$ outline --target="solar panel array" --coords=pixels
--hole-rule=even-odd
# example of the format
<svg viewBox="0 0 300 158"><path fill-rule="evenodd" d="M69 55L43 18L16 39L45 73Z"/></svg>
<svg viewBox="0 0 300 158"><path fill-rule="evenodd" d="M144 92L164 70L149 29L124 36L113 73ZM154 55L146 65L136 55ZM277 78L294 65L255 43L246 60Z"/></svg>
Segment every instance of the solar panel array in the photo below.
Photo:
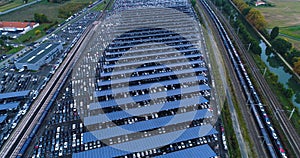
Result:
<svg viewBox="0 0 300 158"><path fill-rule="evenodd" d="M98 101L89 105L89 112L84 118L85 131L81 136L83 144L95 143L100 140L102 146L72 154L73 158L86 157L94 157L98 155L105 157L141 157L145 156L180 157L187 154L198 157L212 157L216 156L209 143L204 144L198 140L212 138L217 132L210 123L213 116L209 102L210 98L210 88L208 84L207 68L204 59L199 26L195 20L194 14L189 3L184 0L162 1L141 1L122 0L116 1L115 10L119 11L111 24L103 24L98 29L103 38L112 42L107 44L103 41L103 51L97 69L96 90L94 94ZM169 151L170 146L174 146L186 144L184 148L178 148ZM167 6L172 8L162 8Z"/></svg>

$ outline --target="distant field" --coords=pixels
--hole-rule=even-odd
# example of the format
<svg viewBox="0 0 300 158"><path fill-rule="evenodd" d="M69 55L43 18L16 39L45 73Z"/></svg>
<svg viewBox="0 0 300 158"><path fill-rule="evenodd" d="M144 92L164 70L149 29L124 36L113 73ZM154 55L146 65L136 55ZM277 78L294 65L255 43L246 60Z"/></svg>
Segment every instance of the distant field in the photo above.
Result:
<svg viewBox="0 0 300 158"><path fill-rule="evenodd" d="M289 41L293 42L295 46L299 49L300 49L299 42L300 44L300 0L270 0L268 1L276 5L274 6L276 7L260 7L256 8L258 9L262 12L266 19L268 23L268 27L272 29L275 25L276 26L280 27L280 33L283 34L287 35L292 37L292 39L288 38Z"/></svg>
<svg viewBox="0 0 300 158"><path fill-rule="evenodd" d="M12 2L8 2L3 0L1 1L0 2L0 12L2 12L16 7L24 4L23 1L24 0L15 0ZM35 0L28 0L28 3L33 1Z"/></svg>
<svg viewBox="0 0 300 158"><path fill-rule="evenodd" d="M45 14L48 18L50 20L55 20L57 19L58 11L58 7L63 4L51 3L50 3L45 0L45 1L29 6L18 10L4 15L2 16L0 16L0 20L3 21L24 21L28 20L29 21L34 19L34 13L41 13Z"/></svg>
<svg viewBox="0 0 300 158"><path fill-rule="evenodd" d="M58 11L60 6L70 3L85 3L88 1L86 0L71 0L64 3L63 4L59 3L50 3L46 1L48 0L43 0L42 2L26 7L14 12L1 16L0 17L0 21L30 21L34 19L34 13L42 13L46 15L50 21L62 21L63 19L57 17L58 15ZM91 0L91 2L95 1L96 0Z"/></svg>
<svg viewBox="0 0 300 158"><path fill-rule="evenodd" d="M298 0L268 0L272 3L275 4L275 7L260 7L256 8L258 9L262 12L266 19L270 27L278 26L283 27L300 25L300 1Z"/></svg>
<svg viewBox="0 0 300 158"><path fill-rule="evenodd" d="M292 36L298 39L299 41L300 39L300 25L298 26L283 27L280 28L280 32L287 35Z"/></svg>

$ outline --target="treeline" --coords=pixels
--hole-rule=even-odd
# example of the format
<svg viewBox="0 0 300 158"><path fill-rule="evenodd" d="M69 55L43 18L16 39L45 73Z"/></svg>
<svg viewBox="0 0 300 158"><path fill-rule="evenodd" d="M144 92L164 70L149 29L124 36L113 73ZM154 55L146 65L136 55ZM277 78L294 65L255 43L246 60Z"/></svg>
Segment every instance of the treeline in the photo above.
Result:
<svg viewBox="0 0 300 158"><path fill-rule="evenodd" d="M259 45L259 41L249 33L249 31L242 21L239 18L235 17L235 20L232 20L231 23L236 29L239 36L242 40L245 43L249 44L248 46L251 52L256 53L254 54L259 54L261 53L261 49ZM231 16L235 14L235 13L231 12L234 10L233 5L229 4L228 0L216 0L215 3L216 6L221 7L222 7L222 9L227 15ZM244 4L248 6L246 3L242 3ZM246 7L241 7L244 8ZM241 6L243 6L242 4Z"/></svg>
<svg viewBox="0 0 300 158"><path fill-rule="evenodd" d="M81 3L77 2L79 3L71 3L65 4L59 8L58 13L59 11L58 16L59 18L63 18L65 19L69 17L75 13L79 10L83 9L83 8L89 4L88 0L87 2Z"/></svg>
<svg viewBox="0 0 300 158"><path fill-rule="evenodd" d="M292 65L295 72L299 74L300 74L300 51L294 48L293 49L292 43L291 43L285 39L278 37L277 37L279 33L279 29L278 27L274 27L271 33L271 34L266 33L266 29L267 23L264 17L261 13L261 12L254 8L248 5L245 1L241 0L232 0L232 1L237 7L246 19L257 29L261 32L271 41L272 47L288 61L290 65ZM253 43L251 37L248 38L248 34L250 34L245 31L243 37L245 37L245 39L243 40ZM255 52L256 48L255 48L253 52ZM239 27L243 27L241 26L239 25ZM245 29L241 29L242 31Z"/></svg>
<svg viewBox="0 0 300 158"><path fill-rule="evenodd" d="M57 3L63 3L67 1L70 1L68 0L47 0L48 2Z"/></svg>
<svg viewBox="0 0 300 158"><path fill-rule="evenodd" d="M248 5L245 1L241 0L232 0L232 1L237 7L240 11L253 26L257 29L263 32L267 25L267 23L264 17L261 13L261 12L254 8Z"/></svg>

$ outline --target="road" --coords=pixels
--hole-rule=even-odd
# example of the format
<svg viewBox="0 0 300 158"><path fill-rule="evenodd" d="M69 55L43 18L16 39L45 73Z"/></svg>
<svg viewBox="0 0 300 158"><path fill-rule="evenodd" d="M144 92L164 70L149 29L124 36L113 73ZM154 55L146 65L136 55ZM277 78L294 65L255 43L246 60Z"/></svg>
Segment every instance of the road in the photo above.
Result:
<svg viewBox="0 0 300 158"><path fill-rule="evenodd" d="M277 96L273 93L265 79L260 72L253 59L250 55L246 50L243 43L240 41L234 30L230 25L226 19L225 21L225 17L221 16L225 25L230 29L230 33L233 38L234 36L235 41L238 45L238 47L240 51L244 57L248 66L248 68L250 68L252 74L254 75L255 79L259 85L261 91L263 95L267 102L266 103L271 109L275 117L278 121L280 126L292 149L296 155L296 157L300 157L300 139L298 134L286 115L284 111L282 109L281 103L278 101ZM285 147L287 147L286 144Z"/></svg>

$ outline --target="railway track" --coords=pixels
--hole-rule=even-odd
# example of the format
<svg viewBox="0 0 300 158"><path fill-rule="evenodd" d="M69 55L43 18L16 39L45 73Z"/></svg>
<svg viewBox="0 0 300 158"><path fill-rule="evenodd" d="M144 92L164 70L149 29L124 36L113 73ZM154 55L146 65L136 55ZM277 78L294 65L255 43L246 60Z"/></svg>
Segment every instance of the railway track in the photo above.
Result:
<svg viewBox="0 0 300 158"><path fill-rule="evenodd" d="M259 155L263 157L267 157L268 156L267 152L263 146L263 145L262 141L260 137L258 137L259 133L259 128L258 130L256 125L255 127L256 122L255 121L250 115L251 115L249 112L249 108L245 106L240 106L241 111L243 116L247 116L243 118L245 123L246 123L246 127L248 127L248 131L253 141L254 145L254 150L256 151L256 155ZM248 97L243 95L245 94L239 93L243 91L236 75L234 72L234 68L232 64L230 64L230 60L228 55L226 53L222 53L223 59L225 59L225 64L228 69L227 73L230 73L227 75L231 77L232 86L233 85L237 85L239 86L234 86L235 95L237 99L239 105L247 105L247 101L246 97ZM211 29L212 29L215 36L219 36L218 42L219 48L222 48L223 51L226 52L226 49L224 45L219 43L222 43L221 37L219 35L216 27L214 27L213 22L210 18L209 15L204 15L209 23ZM205 9L201 4L201 9L205 10ZM249 154L249 150L248 148L247 154ZM200 1L198 0L198 4L200 4Z"/></svg>
<svg viewBox="0 0 300 158"><path fill-rule="evenodd" d="M67 55L61 65L53 75L43 90L39 94L31 106L30 110L26 114L19 123L6 142L2 147L0 153L0 157L17 157L17 156L21 157L24 151L21 153L19 153L21 149L26 141L31 136L33 131L44 111L47 105L48 105L60 86L60 85L64 84L65 79L70 73L72 68L80 56L82 51L78 51L83 43L86 42L85 39L93 34L93 32L95 25L91 24L88 27L75 45ZM104 17L105 13L103 11L97 20L99 20ZM110 0L106 6L104 10L108 8L112 2L112 0Z"/></svg>
<svg viewBox="0 0 300 158"><path fill-rule="evenodd" d="M253 59L250 55L246 50L243 43L240 41L235 31L228 22L223 15L219 13L219 17L221 17L221 21L225 24L234 40L236 43L246 62L259 86L262 93L273 113L275 117L279 122L279 124L292 149L296 156L296 157L300 157L300 137L291 123L288 119L288 117L284 111L282 110L282 106L275 95L272 91L267 82L263 76L258 70L257 66Z"/></svg>
<svg viewBox="0 0 300 158"><path fill-rule="evenodd" d="M265 147L271 157L283 157L283 158L287 157L286 151L284 149L281 142L281 138L278 137L276 129L273 128L272 122L270 122L268 114L267 114L255 87L254 86L245 68L242 60L239 53L237 53L236 49L231 39L228 34L228 29L225 29L223 25L224 22L221 22L216 14L207 3L205 0L200 0L201 3L205 8L209 14L215 25L216 26L223 43L225 46L228 54L230 58L231 64L233 65L240 84L247 99L247 103L249 103L250 110L252 113L252 115L255 120L264 141ZM236 41L240 41L237 38Z"/></svg>

